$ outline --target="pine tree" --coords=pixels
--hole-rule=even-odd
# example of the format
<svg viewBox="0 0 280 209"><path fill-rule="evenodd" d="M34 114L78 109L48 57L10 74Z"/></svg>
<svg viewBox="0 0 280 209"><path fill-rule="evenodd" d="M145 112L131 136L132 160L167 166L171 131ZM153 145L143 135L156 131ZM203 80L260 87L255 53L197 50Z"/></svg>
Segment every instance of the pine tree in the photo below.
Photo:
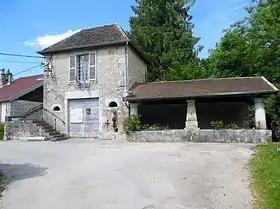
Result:
<svg viewBox="0 0 280 209"><path fill-rule="evenodd" d="M193 26L191 22L191 16L189 15L189 11L194 2L193 0L136 0L136 5L131 7L135 14L136 15L130 18L130 25L131 29L130 34L132 39L139 47L142 52L151 62L153 70L153 79L162 79L160 74L157 74L158 71L165 72L170 69L175 65L186 65L196 61L197 53L194 47L200 39L194 37L192 32Z"/></svg>

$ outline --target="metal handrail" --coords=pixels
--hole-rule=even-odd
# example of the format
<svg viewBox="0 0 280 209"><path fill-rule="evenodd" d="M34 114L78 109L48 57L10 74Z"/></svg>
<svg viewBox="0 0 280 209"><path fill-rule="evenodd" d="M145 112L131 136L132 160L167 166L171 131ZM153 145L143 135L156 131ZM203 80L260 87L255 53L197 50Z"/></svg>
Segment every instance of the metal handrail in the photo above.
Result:
<svg viewBox="0 0 280 209"><path fill-rule="evenodd" d="M32 108L27 112L23 115L20 117L26 117L38 111L43 108L43 104L39 104L41 105L38 105Z"/></svg>
<svg viewBox="0 0 280 209"><path fill-rule="evenodd" d="M47 109L43 107L43 111L45 111L49 113L57 119L60 120L65 126L65 121L53 113Z"/></svg>

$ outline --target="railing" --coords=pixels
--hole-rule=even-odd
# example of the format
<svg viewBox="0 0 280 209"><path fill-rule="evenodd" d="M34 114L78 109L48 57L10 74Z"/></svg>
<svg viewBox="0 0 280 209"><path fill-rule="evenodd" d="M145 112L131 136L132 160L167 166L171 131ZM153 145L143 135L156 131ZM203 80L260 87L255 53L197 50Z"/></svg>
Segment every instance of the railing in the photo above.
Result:
<svg viewBox="0 0 280 209"><path fill-rule="evenodd" d="M62 126L60 125L65 126L65 121L47 109L45 108L43 108L43 117L45 121L51 125L57 130L58 125L60 127Z"/></svg>
<svg viewBox="0 0 280 209"><path fill-rule="evenodd" d="M21 116L22 117L24 118L30 115L31 115L36 112L41 110L43 108L43 104L40 104L36 106L27 111L26 113Z"/></svg>

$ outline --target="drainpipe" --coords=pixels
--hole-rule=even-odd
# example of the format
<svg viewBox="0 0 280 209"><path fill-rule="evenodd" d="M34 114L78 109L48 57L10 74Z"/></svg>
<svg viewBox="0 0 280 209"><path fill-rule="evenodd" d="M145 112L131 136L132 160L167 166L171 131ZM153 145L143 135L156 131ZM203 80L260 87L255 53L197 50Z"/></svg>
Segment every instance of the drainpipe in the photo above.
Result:
<svg viewBox="0 0 280 209"><path fill-rule="evenodd" d="M124 88L125 92L124 92L125 94L128 90L128 85L127 87L128 83L128 46L129 42L127 40L125 48L125 90Z"/></svg>

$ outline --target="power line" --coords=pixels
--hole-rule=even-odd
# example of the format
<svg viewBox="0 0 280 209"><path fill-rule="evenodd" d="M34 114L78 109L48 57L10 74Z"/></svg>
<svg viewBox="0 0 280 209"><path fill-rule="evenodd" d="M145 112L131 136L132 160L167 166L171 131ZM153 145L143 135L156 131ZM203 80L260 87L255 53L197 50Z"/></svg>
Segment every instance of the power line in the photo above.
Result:
<svg viewBox="0 0 280 209"><path fill-rule="evenodd" d="M0 52L0 55L7 56L21 57L34 58L41 58L41 59L45 57L39 56L34 56L30 55L18 54L8 53Z"/></svg>
<svg viewBox="0 0 280 209"><path fill-rule="evenodd" d="M10 60L0 60L0 64L2 62L15 63L25 63L34 64L38 64L39 62L26 61L22 61Z"/></svg>
<svg viewBox="0 0 280 209"><path fill-rule="evenodd" d="M12 76L16 76L25 72L29 71L38 67L43 66L43 64L39 64L41 65L37 65L33 67L26 69L15 74Z"/></svg>

